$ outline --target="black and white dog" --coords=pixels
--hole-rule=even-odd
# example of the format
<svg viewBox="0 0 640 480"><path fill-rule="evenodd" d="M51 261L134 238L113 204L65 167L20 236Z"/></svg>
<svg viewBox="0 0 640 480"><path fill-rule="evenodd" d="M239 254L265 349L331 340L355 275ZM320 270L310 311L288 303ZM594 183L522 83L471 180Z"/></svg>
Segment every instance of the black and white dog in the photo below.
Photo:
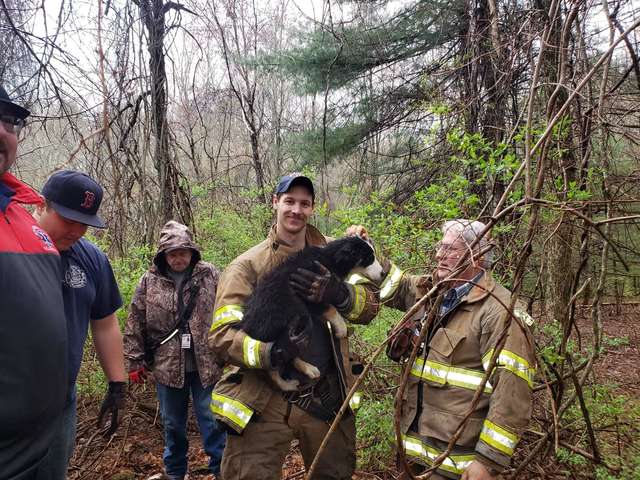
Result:
<svg viewBox="0 0 640 480"><path fill-rule="evenodd" d="M245 303L243 319L239 327L253 338L265 342L273 342L282 337L288 338L291 332L301 332L309 327L309 322L329 321L335 337L342 338L347 335L347 327L345 321L332 305L306 302L295 293L289 283L289 277L300 268L317 271L316 261L320 263L342 281L351 273L358 273L376 282L382 280L383 268L375 258L373 247L363 239L354 236L342 238L329 243L324 247L310 246L291 256L261 279ZM285 380L280 370L270 370L270 377L281 390L288 391L296 390L299 384L298 380ZM297 357L292 362L294 367L312 380L319 378L321 372L315 366Z"/></svg>

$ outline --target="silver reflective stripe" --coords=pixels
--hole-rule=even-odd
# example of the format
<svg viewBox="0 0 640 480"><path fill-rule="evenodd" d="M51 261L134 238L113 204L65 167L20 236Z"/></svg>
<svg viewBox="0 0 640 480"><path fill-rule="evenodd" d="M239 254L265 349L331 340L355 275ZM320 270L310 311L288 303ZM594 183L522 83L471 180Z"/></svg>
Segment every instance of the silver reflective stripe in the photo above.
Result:
<svg viewBox="0 0 640 480"><path fill-rule="evenodd" d="M357 320L360 316L365 308L367 296L366 291L364 286L360 285L353 285L353 292L354 294L353 299L353 305L351 311L346 315L346 319L352 321Z"/></svg>
<svg viewBox="0 0 640 480"><path fill-rule="evenodd" d="M496 366L501 367L507 370L526 381L529 386L532 388L535 374L535 369L531 367L528 361L514 353L503 349L499 355L496 362ZM490 360L493 355L494 349L490 349L483 357L483 366L486 371Z"/></svg>
<svg viewBox="0 0 640 480"><path fill-rule="evenodd" d="M430 380L437 383L445 385L448 373L446 368L438 368L438 365L430 361L424 362L423 358L417 358L411 371L411 374L419 378Z"/></svg>
<svg viewBox="0 0 640 480"><path fill-rule="evenodd" d="M418 459L427 464L433 464L435 459L444 452L426 444L416 438L408 436L403 436L402 440L405 451L408 455ZM475 454L461 455L457 455L453 454L446 457L442 463L438 468L456 474L461 475L464 471L475 459Z"/></svg>
<svg viewBox="0 0 640 480"><path fill-rule="evenodd" d="M227 419L240 428L240 430L244 429L250 420L253 414L253 410L238 401L220 394L212 393L210 408L212 412L222 417Z"/></svg>
<svg viewBox="0 0 640 480"><path fill-rule="evenodd" d="M382 282L380 292L380 300L384 302L392 297L399 285L404 272L398 268L395 264L392 264L390 272L387 275L384 281Z"/></svg>
<svg viewBox="0 0 640 480"><path fill-rule="evenodd" d="M481 433L480 439L492 447L499 450L509 456L513 454L515 448L518 441L518 436L511 433L505 429L487 419L485 419Z"/></svg>
<svg viewBox="0 0 640 480"><path fill-rule="evenodd" d="M425 361L421 358L417 358L410 373L414 376L419 378L443 385L448 384L454 386L471 390L476 390L485 374L479 371L456 367L429 360ZM487 381L484 388L484 392L488 394L493 390L491 383Z"/></svg>
<svg viewBox="0 0 640 480"><path fill-rule="evenodd" d="M456 386L469 389L476 390L481 383L484 374L480 372L454 367L450 367L447 377L447 383ZM492 386L488 379L485 384L484 391L486 393L492 393Z"/></svg>
<svg viewBox="0 0 640 480"><path fill-rule="evenodd" d="M357 410L360 406L361 402L362 394L361 392L356 391L349 401L349 405L350 407L353 411Z"/></svg>
<svg viewBox="0 0 640 480"><path fill-rule="evenodd" d="M346 282L352 285L355 285L363 283L369 283L370 281L365 277L359 274L355 273L353 274L352 274L347 278Z"/></svg>
<svg viewBox="0 0 640 480"><path fill-rule="evenodd" d="M247 335L244 337L243 344L243 351L244 363L248 366L254 368L260 368L260 348L261 342L252 338Z"/></svg>
<svg viewBox="0 0 640 480"><path fill-rule="evenodd" d="M426 457L426 450L423 445L420 441L411 437L403 436L403 445L406 452L410 454L419 458Z"/></svg>
<svg viewBox="0 0 640 480"><path fill-rule="evenodd" d="M214 331L224 325L241 321L243 317L242 307L239 305L227 305L217 309L214 314L213 321L211 326L210 331Z"/></svg>

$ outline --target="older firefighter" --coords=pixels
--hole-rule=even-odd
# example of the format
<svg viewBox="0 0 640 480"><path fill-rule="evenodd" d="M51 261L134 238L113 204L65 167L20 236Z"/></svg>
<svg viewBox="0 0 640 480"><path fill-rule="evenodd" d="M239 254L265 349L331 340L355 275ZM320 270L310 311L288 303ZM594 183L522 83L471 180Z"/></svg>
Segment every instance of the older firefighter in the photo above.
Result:
<svg viewBox="0 0 640 480"><path fill-rule="evenodd" d="M235 365L223 377L214 390L211 407L219 420L225 422L230 432L223 456L222 473L223 480L271 480L280 478L283 461L294 438L298 439L305 465L309 467L349 386L359 367L349 356L347 338L338 339L324 325L315 325L311 335L300 334L289 340L300 349L311 341L310 348L303 353L276 343L265 343L252 338L236 327L242 316L242 306L261 277L289 256L309 245L324 245L329 240L307 223L314 210L314 189L311 180L301 175L292 174L281 178L272 200L277 219L265 240L238 257L226 269L219 284L214 317L209 338L210 347L226 362ZM373 294L361 285L353 286L327 274L317 276L310 287L299 285L305 295L333 304L350 322L367 323L376 315L378 302ZM320 458L314 479L350 479L355 466L355 416L350 412L341 421ZM303 392L286 395L271 383L267 370L282 365L298 354L315 354L310 363L327 366L317 384Z"/></svg>
<svg viewBox="0 0 640 480"><path fill-rule="evenodd" d="M480 222L460 219L444 223L442 228L443 236L436 253L437 267L432 280L441 281L442 302L413 365L407 365L411 370L401 405L401 427L404 452L415 474L422 472L443 452L471 405L474 394L484 375L510 315L511 293L496 282L486 269L491 266L492 256L485 236L474 247L475 256L467 262L459 274L455 266L486 227ZM483 392L454 448L431 478L440 479L487 480L493 478L508 466L517 443L530 418L534 369L533 345L527 325L532 319L516 306L514 317L506 333L506 340L489 377ZM394 308L407 310L428 291L432 284L431 278L405 274L393 264L381 287L381 301ZM425 318L426 307L406 324L406 328L390 346L388 356L397 361L408 357Z"/></svg>

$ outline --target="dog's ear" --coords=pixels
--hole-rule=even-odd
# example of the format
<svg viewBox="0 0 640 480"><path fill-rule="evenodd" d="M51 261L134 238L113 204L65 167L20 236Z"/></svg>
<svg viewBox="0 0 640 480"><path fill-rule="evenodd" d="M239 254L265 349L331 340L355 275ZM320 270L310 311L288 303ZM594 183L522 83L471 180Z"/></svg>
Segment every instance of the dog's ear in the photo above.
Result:
<svg viewBox="0 0 640 480"><path fill-rule="evenodd" d="M336 268L336 274L344 278L354 267L358 260L357 252L355 251L351 242L344 242L334 254L334 260Z"/></svg>

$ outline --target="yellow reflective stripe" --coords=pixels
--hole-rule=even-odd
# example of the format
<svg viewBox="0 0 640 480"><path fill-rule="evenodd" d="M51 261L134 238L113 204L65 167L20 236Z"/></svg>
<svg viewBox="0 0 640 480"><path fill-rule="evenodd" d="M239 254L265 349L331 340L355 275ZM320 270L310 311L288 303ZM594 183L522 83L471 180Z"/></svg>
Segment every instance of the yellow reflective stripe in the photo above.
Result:
<svg viewBox="0 0 640 480"><path fill-rule="evenodd" d="M241 321L243 317L242 307L239 305L226 305L219 308L215 311L212 324L210 329L210 333L224 325Z"/></svg>
<svg viewBox="0 0 640 480"><path fill-rule="evenodd" d="M447 370L446 366L442 365L443 368L438 368L441 366L431 361L424 362L423 358L417 358L411 370L411 374L419 378L432 381L443 385L446 384L447 374Z"/></svg>
<svg viewBox="0 0 640 480"><path fill-rule="evenodd" d="M399 285L404 272L398 268L395 264L392 264L390 271L381 285L380 292L380 300L384 302L390 299L395 293Z"/></svg>
<svg viewBox="0 0 640 480"><path fill-rule="evenodd" d="M247 335L243 339L243 356L244 364L252 368L260 368L261 364L260 359L260 347L262 342L254 339Z"/></svg>
<svg viewBox="0 0 640 480"><path fill-rule="evenodd" d="M210 407L211 411L215 414L227 419L240 428L241 430L244 429L250 420L253 414L253 410L238 401L220 394L212 393Z"/></svg>
<svg viewBox="0 0 640 480"><path fill-rule="evenodd" d="M403 435L402 440L404 449L407 455L415 458L427 464L433 464L435 459L443 452L426 444L419 439L411 436ZM475 459L475 454L470 454L466 455L451 455L447 456L438 468L456 474L461 475Z"/></svg>
<svg viewBox="0 0 640 480"><path fill-rule="evenodd" d="M349 405L352 410L355 411L360 407L362 397L362 393L357 391L356 391L349 401Z"/></svg>
<svg viewBox="0 0 640 480"><path fill-rule="evenodd" d="M504 453L510 457L513 453L518 440L518 436L513 434L496 424L495 424L487 419L485 419L480 436L480 440L481 440L490 446Z"/></svg>
<svg viewBox="0 0 640 480"><path fill-rule="evenodd" d="M529 386L533 388L533 382L535 373L535 369L531 367L528 361L514 353L503 349L500 353L496 362L496 366L503 368L507 370L526 381ZM495 349L490 349L483 357L483 366L486 370Z"/></svg>
<svg viewBox="0 0 640 480"><path fill-rule="evenodd" d="M352 285L355 285L365 283L370 283L369 279L357 273L354 273L349 276L346 280L346 282Z"/></svg>
<svg viewBox="0 0 640 480"><path fill-rule="evenodd" d="M430 360L425 361L421 358L417 358L410 373L416 377L444 385L447 384L471 390L476 390L485 374L475 370L455 367ZM491 384L487 381L484 388L484 393L490 394L493 389Z"/></svg>
<svg viewBox="0 0 640 480"><path fill-rule="evenodd" d="M355 320L359 318L363 311L365 307L366 299L366 290L364 286L360 285L354 285L353 287L354 293L353 306L351 310L347 315L347 320Z"/></svg>

